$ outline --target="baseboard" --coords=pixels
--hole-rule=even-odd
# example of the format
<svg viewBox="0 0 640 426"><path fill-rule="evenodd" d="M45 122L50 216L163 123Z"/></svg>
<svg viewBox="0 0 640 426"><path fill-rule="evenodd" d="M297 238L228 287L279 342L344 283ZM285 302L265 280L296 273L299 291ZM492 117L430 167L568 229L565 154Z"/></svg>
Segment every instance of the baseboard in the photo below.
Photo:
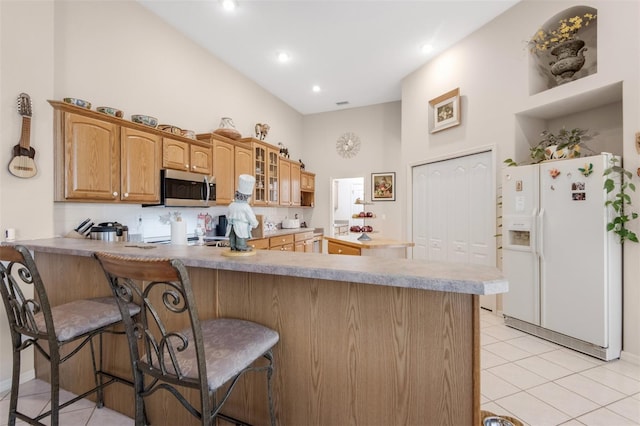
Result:
<svg viewBox="0 0 640 426"><path fill-rule="evenodd" d="M20 374L20 383L23 383L31 380L35 378L35 370L33 369ZM0 392L10 391L11 387L11 383L12 381L9 377L9 379L1 381L0 382Z"/></svg>
<svg viewBox="0 0 640 426"><path fill-rule="evenodd" d="M640 365L640 356L626 352L624 350L621 352L620 359L622 360L636 365Z"/></svg>

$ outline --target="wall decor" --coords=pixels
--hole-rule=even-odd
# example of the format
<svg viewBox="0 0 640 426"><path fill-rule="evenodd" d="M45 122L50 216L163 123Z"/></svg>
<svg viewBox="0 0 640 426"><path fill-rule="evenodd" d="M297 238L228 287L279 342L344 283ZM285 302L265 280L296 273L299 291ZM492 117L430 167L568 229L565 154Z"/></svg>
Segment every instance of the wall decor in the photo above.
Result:
<svg viewBox="0 0 640 426"><path fill-rule="evenodd" d="M395 201L396 199L395 172L387 172L385 173L372 173L371 178L372 198L371 196L372 201Z"/></svg>
<svg viewBox="0 0 640 426"><path fill-rule="evenodd" d="M336 146L336 150L338 154L344 158L350 158L354 156L359 152L360 148L360 139L355 133L351 132L346 132L337 139Z"/></svg>
<svg viewBox="0 0 640 426"><path fill-rule="evenodd" d="M429 101L431 111L431 118L429 121L430 133L435 133L448 128L456 126L460 124L460 103L459 88L455 89Z"/></svg>
<svg viewBox="0 0 640 426"><path fill-rule="evenodd" d="M528 45L531 56L532 79L530 79L530 95L579 79L597 72L597 9L587 6L575 6L562 11L545 22L529 40Z"/></svg>

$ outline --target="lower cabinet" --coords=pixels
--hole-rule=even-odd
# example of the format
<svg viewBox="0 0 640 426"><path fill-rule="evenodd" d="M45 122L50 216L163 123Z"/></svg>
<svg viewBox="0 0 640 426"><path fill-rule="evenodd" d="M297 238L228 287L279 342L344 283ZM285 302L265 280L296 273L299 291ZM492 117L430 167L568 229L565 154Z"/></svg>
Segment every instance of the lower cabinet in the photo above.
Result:
<svg viewBox="0 0 640 426"><path fill-rule="evenodd" d="M290 251L294 251L294 234L283 235L269 238L270 250Z"/></svg>
<svg viewBox="0 0 640 426"><path fill-rule="evenodd" d="M328 253L331 254L352 255L361 256L361 249L341 244L329 240L328 245Z"/></svg>
<svg viewBox="0 0 640 426"><path fill-rule="evenodd" d="M294 249L297 252L314 252L314 234L311 230L310 232L298 233L294 235L294 242L295 240Z"/></svg>
<svg viewBox="0 0 640 426"><path fill-rule="evenodd" d="M276 250L285 251L308 252L314 252L314 246L318 246L318 250L315 252L321 252L322 236L318 236L312 231L287 234L284 234L267 238L261 238L253 239L248 242L248 245L254 249L259 250Z"/></svg>

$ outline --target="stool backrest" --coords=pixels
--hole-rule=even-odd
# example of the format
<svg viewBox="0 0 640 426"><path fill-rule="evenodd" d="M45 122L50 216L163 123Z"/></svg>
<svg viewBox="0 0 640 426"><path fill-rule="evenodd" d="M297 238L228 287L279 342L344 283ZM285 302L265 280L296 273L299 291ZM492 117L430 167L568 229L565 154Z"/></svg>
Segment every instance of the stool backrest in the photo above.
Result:
<svg viewBox="0 0 640 426"><path fill-rule="evenodd" d="M185 266L178 260L123 257L106 253L94 253L104 271L122 312L133 362L146 373L170 382L174 381L189 382L191 386L198 387L206 393L207 379L202 332L190 281ZM186 365L179 363L176 354L182 351L195 351L197 365ZM134 303L140 306L141 310L139 315L133 318L126 314L126 303ZM138 344L138 340L142 341L142 352Z"/></svg>
<svg viewBox="0 0 640 426"><path fill-rule="evenodd" d="M19 246L0 246L0 290L8 319L13 340L15 345L20 345L24 336L40 339L50 340L50 345L54 345L56 341L56 335L49 300L35 263L27 247ZM41 312L44 319L45 329L39 328L35 319L35 315ZM31 292L35 296L29 296Z"/></svg>

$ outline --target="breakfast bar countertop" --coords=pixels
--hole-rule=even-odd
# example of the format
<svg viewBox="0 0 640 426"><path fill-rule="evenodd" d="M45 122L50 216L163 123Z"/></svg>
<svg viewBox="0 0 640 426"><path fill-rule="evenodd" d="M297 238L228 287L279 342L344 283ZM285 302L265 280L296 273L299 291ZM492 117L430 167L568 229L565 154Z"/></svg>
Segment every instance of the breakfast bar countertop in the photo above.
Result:
<svg viewBox="0 0 640 426"><path fill-rule="evenodd" d="M222 252L229 249L208 246L156 245L144 243L114 242L66 238L55 238L19 241L10 244L21 244L36 252L90 257L97 250L116 254L160 258L179 258L186 266L202 268L329 280L395 287L483 295L503 293L508 291L508 283L499 270L494 267L443 262L430 262L421 260L358 256L341 256L311 253L304 253L257 250L254 256L232 258L223 256Z"/></svg>

